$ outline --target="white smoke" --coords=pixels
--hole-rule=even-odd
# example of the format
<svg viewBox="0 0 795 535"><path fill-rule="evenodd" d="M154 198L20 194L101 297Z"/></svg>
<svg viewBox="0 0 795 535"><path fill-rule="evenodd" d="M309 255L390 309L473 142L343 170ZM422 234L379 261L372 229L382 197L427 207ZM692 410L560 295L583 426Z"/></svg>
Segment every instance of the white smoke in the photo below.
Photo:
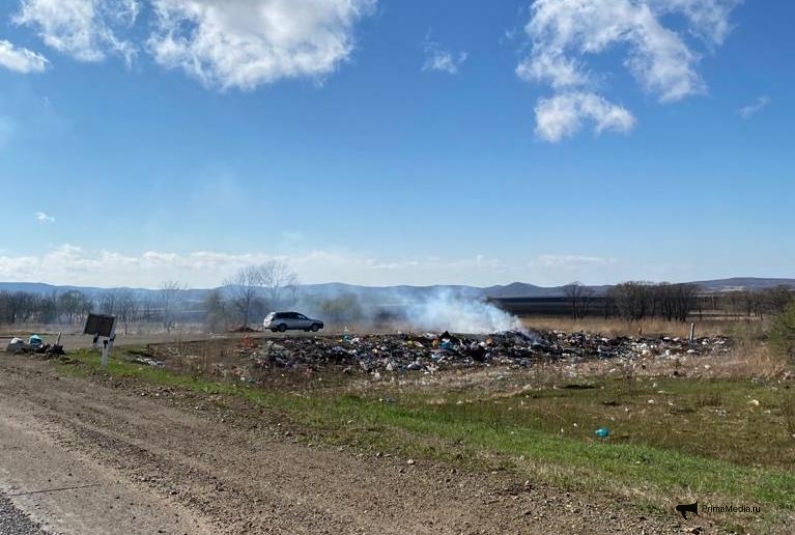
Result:
<svg viewBox="0 0 795 535"><path fill-rule="evenodd" d="M445 331L464 334L487 334L510 331L526 331L519 318L508 313L485 301L458 296L444 290L421 302L409 304L407 321L417 329L438 332Z"/></svg>

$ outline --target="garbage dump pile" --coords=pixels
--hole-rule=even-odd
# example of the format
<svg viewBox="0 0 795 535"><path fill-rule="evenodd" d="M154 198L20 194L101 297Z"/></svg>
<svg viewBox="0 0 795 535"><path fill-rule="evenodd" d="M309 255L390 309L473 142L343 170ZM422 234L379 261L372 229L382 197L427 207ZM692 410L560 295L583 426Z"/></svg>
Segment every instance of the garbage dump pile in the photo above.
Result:
<svg viewBox="0 0 795 535"><path fill-rule="evenodd" d="M28 354L30 353L43 355L50 357L64 355L63 346L59 344L53 344L45 343L40 336L33 333L26 342L23 338L16 337L12 338L6 347L6 352L13 354Z"/></svg>
<svg viewBox="0 0 795 535"><path fill-rule="evenodd" d="M346 336L337 338L319 337L301 337L262 341L242 345L236 351L260 368L329 367L341 367L347 371L381 372L409 371L424 372L490 366L527 367L542 361L575 362L594 359L675 358L724 354L729 352L731 343L727 337L697 338L691 344L687 339L673 338L645 338L623 337L611 338L581 333L569 334L557 332L527 334L519 332L507 332L481 336L445 334L428 333L424 335L386 335Z"/></svg>

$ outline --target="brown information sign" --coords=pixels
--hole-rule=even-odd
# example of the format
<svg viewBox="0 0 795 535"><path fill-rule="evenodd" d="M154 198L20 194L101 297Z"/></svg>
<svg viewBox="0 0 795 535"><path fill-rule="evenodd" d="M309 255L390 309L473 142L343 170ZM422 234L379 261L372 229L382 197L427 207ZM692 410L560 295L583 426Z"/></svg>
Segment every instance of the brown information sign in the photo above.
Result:
<svg viewBox="0 0 795 535"><path fill-rule="evenodd" d="M89 314L84 329L84 334L95 335L110 338L113 334L113 328L116 317L111 315L93 314Z"/></svg>

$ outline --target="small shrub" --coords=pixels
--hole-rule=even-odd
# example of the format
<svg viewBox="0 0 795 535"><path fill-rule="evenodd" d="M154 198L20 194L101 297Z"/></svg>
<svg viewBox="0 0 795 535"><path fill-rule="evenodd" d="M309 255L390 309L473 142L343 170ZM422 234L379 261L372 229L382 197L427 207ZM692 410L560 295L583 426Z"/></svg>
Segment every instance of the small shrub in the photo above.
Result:
<svg viewBox="0 0 795 535"><path fill-rule="evenodd" d="M774 320L771 328L770 337L771 346L778 352L786 357L791 362L795 363L795 300L792 300L786 307Z"/></svg>

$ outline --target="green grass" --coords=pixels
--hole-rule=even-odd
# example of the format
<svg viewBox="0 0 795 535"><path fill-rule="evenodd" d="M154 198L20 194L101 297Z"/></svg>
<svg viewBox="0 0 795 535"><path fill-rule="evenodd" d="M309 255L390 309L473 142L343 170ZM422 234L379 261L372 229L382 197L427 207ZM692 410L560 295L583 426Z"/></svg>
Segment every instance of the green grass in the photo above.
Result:
<svg viewBox="0 0 795 535"><path fill-rule="evenodd" d="M311 439L402 455L466 464L473 468L510 470L520 477L532 475L567 488L627 497L647 505L678 502L739 503L764 506L790 516L795 502L795 443L788 429L793 392L781 385L755 384L747 380L695 380L679 378L591 379L588 383L542 382L533 385L531 375L512 378L489 387L372 385L366 388L297 390L263 389L196 375L184 375L129 362L122 357L112 358L106 372L100 368L98 355L89 351L70 355L78 365L62 365L69 373L87 375L99 373L202 393L227 395L275 411L304 428ZM594 429L606 425L613 433L605 440L594 437Z"/></svg>

